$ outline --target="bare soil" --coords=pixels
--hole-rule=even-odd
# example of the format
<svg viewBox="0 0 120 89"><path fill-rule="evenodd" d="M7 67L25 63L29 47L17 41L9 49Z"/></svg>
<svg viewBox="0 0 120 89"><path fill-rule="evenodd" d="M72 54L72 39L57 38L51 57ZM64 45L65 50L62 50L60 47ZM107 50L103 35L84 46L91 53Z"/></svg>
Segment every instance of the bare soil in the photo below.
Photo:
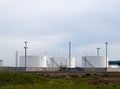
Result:
<svg viewBox="0 0 120 89"><path fill-rule="evenodd" d="M95 85L102 84L120 84L120 73L116 74L117 73L108 73L104 74L97 74L91 77L88 82Z"/></svg>
<svg viewBox="0 0 120 89"><path fill-rule="evenodd" d="M120 73L116 72L112 72L114 73L110 72L108 73L49 73L41 74L44 76L50 78L79 78L80 77L88 79L88 82L91 84L98 85L103 84L107 85L105 84L120 84Z"/></svg>
<svg viewBox="0 0 120 89"><path fill-rule="evenodd" d="M59 73L36 73L38 74L48 78L69 78L67 79L72 78L86 78L88 81L88 83L96 85L103 84L120 84L120 72L112 72L98 73L94 72L96 73L92 72L94 73L82 73L84 72L80 73L82 72L78 73L68 73L70 72L65 73L61 73L57 72Z"/></svg>

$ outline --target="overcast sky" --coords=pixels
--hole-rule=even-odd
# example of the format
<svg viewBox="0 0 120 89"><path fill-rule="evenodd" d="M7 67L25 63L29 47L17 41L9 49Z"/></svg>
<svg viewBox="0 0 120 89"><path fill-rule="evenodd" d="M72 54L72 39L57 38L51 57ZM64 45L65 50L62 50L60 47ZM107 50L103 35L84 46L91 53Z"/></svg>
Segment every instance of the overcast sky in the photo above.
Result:
<svg viewBox="0 0 120 89"><path fill-rule="evenodd" d="M0 0L0 60L4 60L4 65L10 66L15 64L15 52L19 50L19 55L24 55L24 41L28 41L28 54L31 55L39 55L46 52L50 55L56 54L57 56L68 55L68 42L72 42L72 54L75 58L76 57L78 67L79 65L79 61L82 55L96 55L96 47L100 47L101 48L100 53L100 55L105 55L105 42L107 41L109 44L109 49L108 51L109 55L109 59L120 59L120 0Z"/></svg>

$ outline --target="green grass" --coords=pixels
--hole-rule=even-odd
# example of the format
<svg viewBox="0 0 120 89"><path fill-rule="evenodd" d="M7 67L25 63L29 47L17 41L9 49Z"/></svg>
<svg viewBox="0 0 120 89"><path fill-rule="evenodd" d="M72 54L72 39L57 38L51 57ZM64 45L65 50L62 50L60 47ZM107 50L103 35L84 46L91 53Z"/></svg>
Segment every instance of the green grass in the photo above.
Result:
<svg viewBox="0 0 120 89"><path fill-rule="evenodd" d="M10 72L0 72L0 86L13 85L20 85L18 84L23 85L28 84L41 83L45 83L43 82L47 81L47 79L43 77L35 75L27 74L20 73L16 73L12 72L14 73Z"/></svg>
<svg viewBox="0 0 120 89"><path fill-rule="evenodd" d="M120 89L120 85L113 85L115 84L105 85L106 84L102 85L93 85L89 83L88 82L89 78L77 77L79 78L48 78L38 75L29 74L19 73L4 72L0 72L0 89Z"/></svg>

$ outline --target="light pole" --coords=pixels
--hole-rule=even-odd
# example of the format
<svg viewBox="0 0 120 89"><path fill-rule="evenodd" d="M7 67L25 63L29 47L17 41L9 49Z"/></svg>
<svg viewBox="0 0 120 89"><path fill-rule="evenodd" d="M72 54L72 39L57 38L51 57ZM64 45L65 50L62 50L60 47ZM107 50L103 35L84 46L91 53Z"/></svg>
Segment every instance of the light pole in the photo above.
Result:
<svg viewBox="0 0 120 89"><path fill-rule="evenodd" d="M107 64L108 52L107 53L108 49L108 42L105 42L106 48L106 72L107 70Z"/></svg>
<svg viewBox="0 0 120 89"><path fill-rule="evenodd" d="M16 63L15 71L17 71L18 59L18 51L16 51L15 55L17 56L15 57L16 59L15 65Z"/></svg>
<svg viewBox="0 0 120 89"><path fill-rule="evenodd" d="M96 48L97 50L97 56L99 56L99 52L100 48Z"/></svg>
<svg viewBox="0 0 120 89"><path fill-rule="evenodd" d="M69 42L69 69L71 65L71 60L70 62L71 58L71 42Z"/></svg>
<svg viewBox="0 0 120 89"><path fill-rule="evenodd" d="M26 70L26 66L27 54L27 47L28 49L27 44L29 42L25 41L24 44L25 42L25 48L24 46L25 52L25 68Z"/></svg>

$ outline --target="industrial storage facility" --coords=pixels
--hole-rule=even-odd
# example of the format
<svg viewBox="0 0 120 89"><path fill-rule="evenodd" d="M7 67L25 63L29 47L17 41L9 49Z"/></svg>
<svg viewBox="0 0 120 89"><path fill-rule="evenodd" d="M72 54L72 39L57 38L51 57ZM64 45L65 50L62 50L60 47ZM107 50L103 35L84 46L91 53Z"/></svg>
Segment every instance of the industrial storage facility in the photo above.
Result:
<svg viewBox="0 0 120 89"><path fill-rule="evenodd" d="M71 57L73 58L65 57L52 57L49 59L47 59L47 56L26 56L26 67L47 67L58 68L62 67L71 68L75 68L75 58ZM19 59L19 67L25 67L25 56L20 56ZM47 64L48 62L49 60L49 65Z"/></svg>
<svg viewBox="0 0 120 89"><path fill-rule="evenodd" d="M27 56L26 59L26 67L47 67L47 57L45 56ZM20 56L19 61L19 67L25 67L25 56Z"/></svg>
<svg viewBox="0 0 120 89"><path fill-rule="evenodd" d="M71 68L75 68L75 58L71 57L73 58L65 57L51 57L50 60L50 66L53 67L62 67Z"/></svg>
<svg viewBox="0 0 120 89"><path fill-rule="evenodd" d="M75 66L76 62L75 58L71 56L71 42L69 42L69 55L66 57L55 57L55 56L50 58L48 55L48 57L46 56L39 56L31 55L27 55L27 47L28 49L27 44L29 42L25 41L25 55L23 56L19 56L19 60L18 58L18 54L17 50L15 55L16 55L15 65L14 67L8 66L4 66L3 68L3 60L0 60L0 70L4 70L5 68L5 70L18 71L75 71L73 72L78 71L82 71L86 72L87 71L91 71L91 70L95 72L116 71L120 71L120 60L118 60L108 61L107 48L107 44L108 44L106 41L105 45L106 43L106 56L99 56L99 49L101 48L96 48L97 50L97 56L84 56L81 58L78 59L83 59L78 63L82 65L76 66L76 64ZM116 68L115 70L113 69ZM47 55L46 53L45 55Z"/></svg>

